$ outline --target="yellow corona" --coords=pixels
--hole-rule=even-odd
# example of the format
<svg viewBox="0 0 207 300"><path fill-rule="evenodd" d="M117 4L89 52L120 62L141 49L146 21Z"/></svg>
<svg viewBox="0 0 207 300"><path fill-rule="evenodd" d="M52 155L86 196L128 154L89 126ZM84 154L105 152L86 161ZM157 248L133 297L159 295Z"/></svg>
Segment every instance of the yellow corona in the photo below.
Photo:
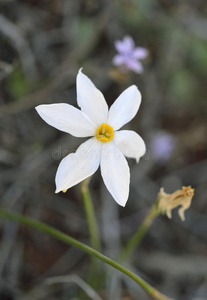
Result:
<svg viewBox="0 0 207 300"><path fill-rule="evenodd" d="M112 140L114 136L113 129L114 128L109 125L105 123L104 123L100 126L99 126L96 132L96 137L102 142L108 142Z"/></svg>

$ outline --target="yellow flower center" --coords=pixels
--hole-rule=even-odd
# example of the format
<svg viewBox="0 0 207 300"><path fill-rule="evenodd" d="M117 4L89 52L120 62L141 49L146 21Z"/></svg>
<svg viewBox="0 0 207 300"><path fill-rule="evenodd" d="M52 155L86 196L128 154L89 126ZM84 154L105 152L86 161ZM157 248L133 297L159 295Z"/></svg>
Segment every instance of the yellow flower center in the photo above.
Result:
<svg viewBox="0 0 207 300"><path fill-rule="evenodd" d="M99 126L96 132L96 137L102 142L108 142L113 139L114 136L113 129L111 126L105 123L104 123L100 126Z"/></svg>

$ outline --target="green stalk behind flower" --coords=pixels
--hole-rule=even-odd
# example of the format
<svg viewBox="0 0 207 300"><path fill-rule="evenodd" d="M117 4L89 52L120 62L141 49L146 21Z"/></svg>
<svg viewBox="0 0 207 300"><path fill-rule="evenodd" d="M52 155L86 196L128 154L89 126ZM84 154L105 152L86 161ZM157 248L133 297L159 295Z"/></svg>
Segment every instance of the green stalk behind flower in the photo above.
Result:
<svg viewBox="0 0 207 300"><path fill-rule="evenodd" d="M141 225L132 237L124 248L121 254L121 261L124 261L128 259L135 249L140 243L146 233L153 221L160 213L157 207L157 200L152 206Z"/></svg>
<svg viewBox="0 0 207 300"><path fill-rule="evenodd" d="M97 250L100 251L100 241L98 228L95 215L92 201L88 187L89 181L90 181L90 177L86 179L81 183L81 192L85 209L89 230L91 242L92 249L93 248Z"/></svg>

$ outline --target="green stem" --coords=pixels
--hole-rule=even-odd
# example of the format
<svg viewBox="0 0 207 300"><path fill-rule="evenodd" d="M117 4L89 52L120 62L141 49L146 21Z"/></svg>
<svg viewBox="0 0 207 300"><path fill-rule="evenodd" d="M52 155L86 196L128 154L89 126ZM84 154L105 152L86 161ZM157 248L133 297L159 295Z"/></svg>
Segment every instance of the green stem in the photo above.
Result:
<svg viewBox="0 0 207 300"><path fill-rule="evenodd" d="M149 211L141 225L132 237L124 248L121 254L121 261L124 261L128 259L135 249L140 243L142 239L146 233L152 222L155 218L155 217L159 215L159 212L157 208L157 202L155 202Z"/></svg>
<svg viewBox="0 0 207 300"><path fill-rule="evenodd" d="M120 271L129 277L137 283L153 298L159 300L173 300L162 294L138 276L129 270L122 266L116 262L105 256L96 250L79 241L64 233L48 225L29 217L26 217L15 213L7 212L9 211L0 210L0 217L3 218L19 222L23 224L39 230L48 234L65 243L73 246L80 249L93 256L101 260L111 266Z"/></svg>
<svg viewBox="0 0 207 300"><path fill-rule="evenodd" d="M94 209L88 186L90 179L91 178L88 178L82 182L81 187L81 192L85 209L87 219L88 223L89 230L91 242L91 245L94 249L99 250L100 250L100 242L98 228L95 216Z"/></svg>

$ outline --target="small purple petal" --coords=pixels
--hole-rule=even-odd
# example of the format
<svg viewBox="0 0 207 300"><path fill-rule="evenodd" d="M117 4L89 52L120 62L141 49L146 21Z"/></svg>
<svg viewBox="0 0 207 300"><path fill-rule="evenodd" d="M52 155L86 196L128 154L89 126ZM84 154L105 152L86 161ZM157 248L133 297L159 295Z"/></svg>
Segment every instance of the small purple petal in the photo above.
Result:
<svg viewBox="0 0 207 300"><path fill-rule="evenodd" d="M148 51L147 49L140 47L138 47L134 49L133 54L133 58L138 59L143 59L147 57L149 52Z"/></svg>
<svg viewBox="0 0 207 300"><path fill-rule="evenodd" d="M123 42L125 46L125 50L128 52L129 52L133 51L135 46L134 41L132 38L133 37L127 36L126 35L123 39Z"/></svg>
<svg viewBox="0 0 207 300"><path fill-rule="evenodd" d="M119 66L125 64L125 57L121 55L115 55L112 61L112 62L115 66Z"/></svg>
<svg viewBox="0 0 207 300"><path fill-rule="evenodd" d="M115 47L118 53L119 52L120 54L124 54L128 52L128 50L127 50L124 42L117 40L119 41L115 41Z"/></svg>
<svg viewBox="0 0 207 300"><path fill-rule="evenodd" d="M142 64L138 61L131 59L131 60L126 63L128 64L126 64L128 68L134 71L134 72L139 74L143 72L143 68Z"/></svg>

